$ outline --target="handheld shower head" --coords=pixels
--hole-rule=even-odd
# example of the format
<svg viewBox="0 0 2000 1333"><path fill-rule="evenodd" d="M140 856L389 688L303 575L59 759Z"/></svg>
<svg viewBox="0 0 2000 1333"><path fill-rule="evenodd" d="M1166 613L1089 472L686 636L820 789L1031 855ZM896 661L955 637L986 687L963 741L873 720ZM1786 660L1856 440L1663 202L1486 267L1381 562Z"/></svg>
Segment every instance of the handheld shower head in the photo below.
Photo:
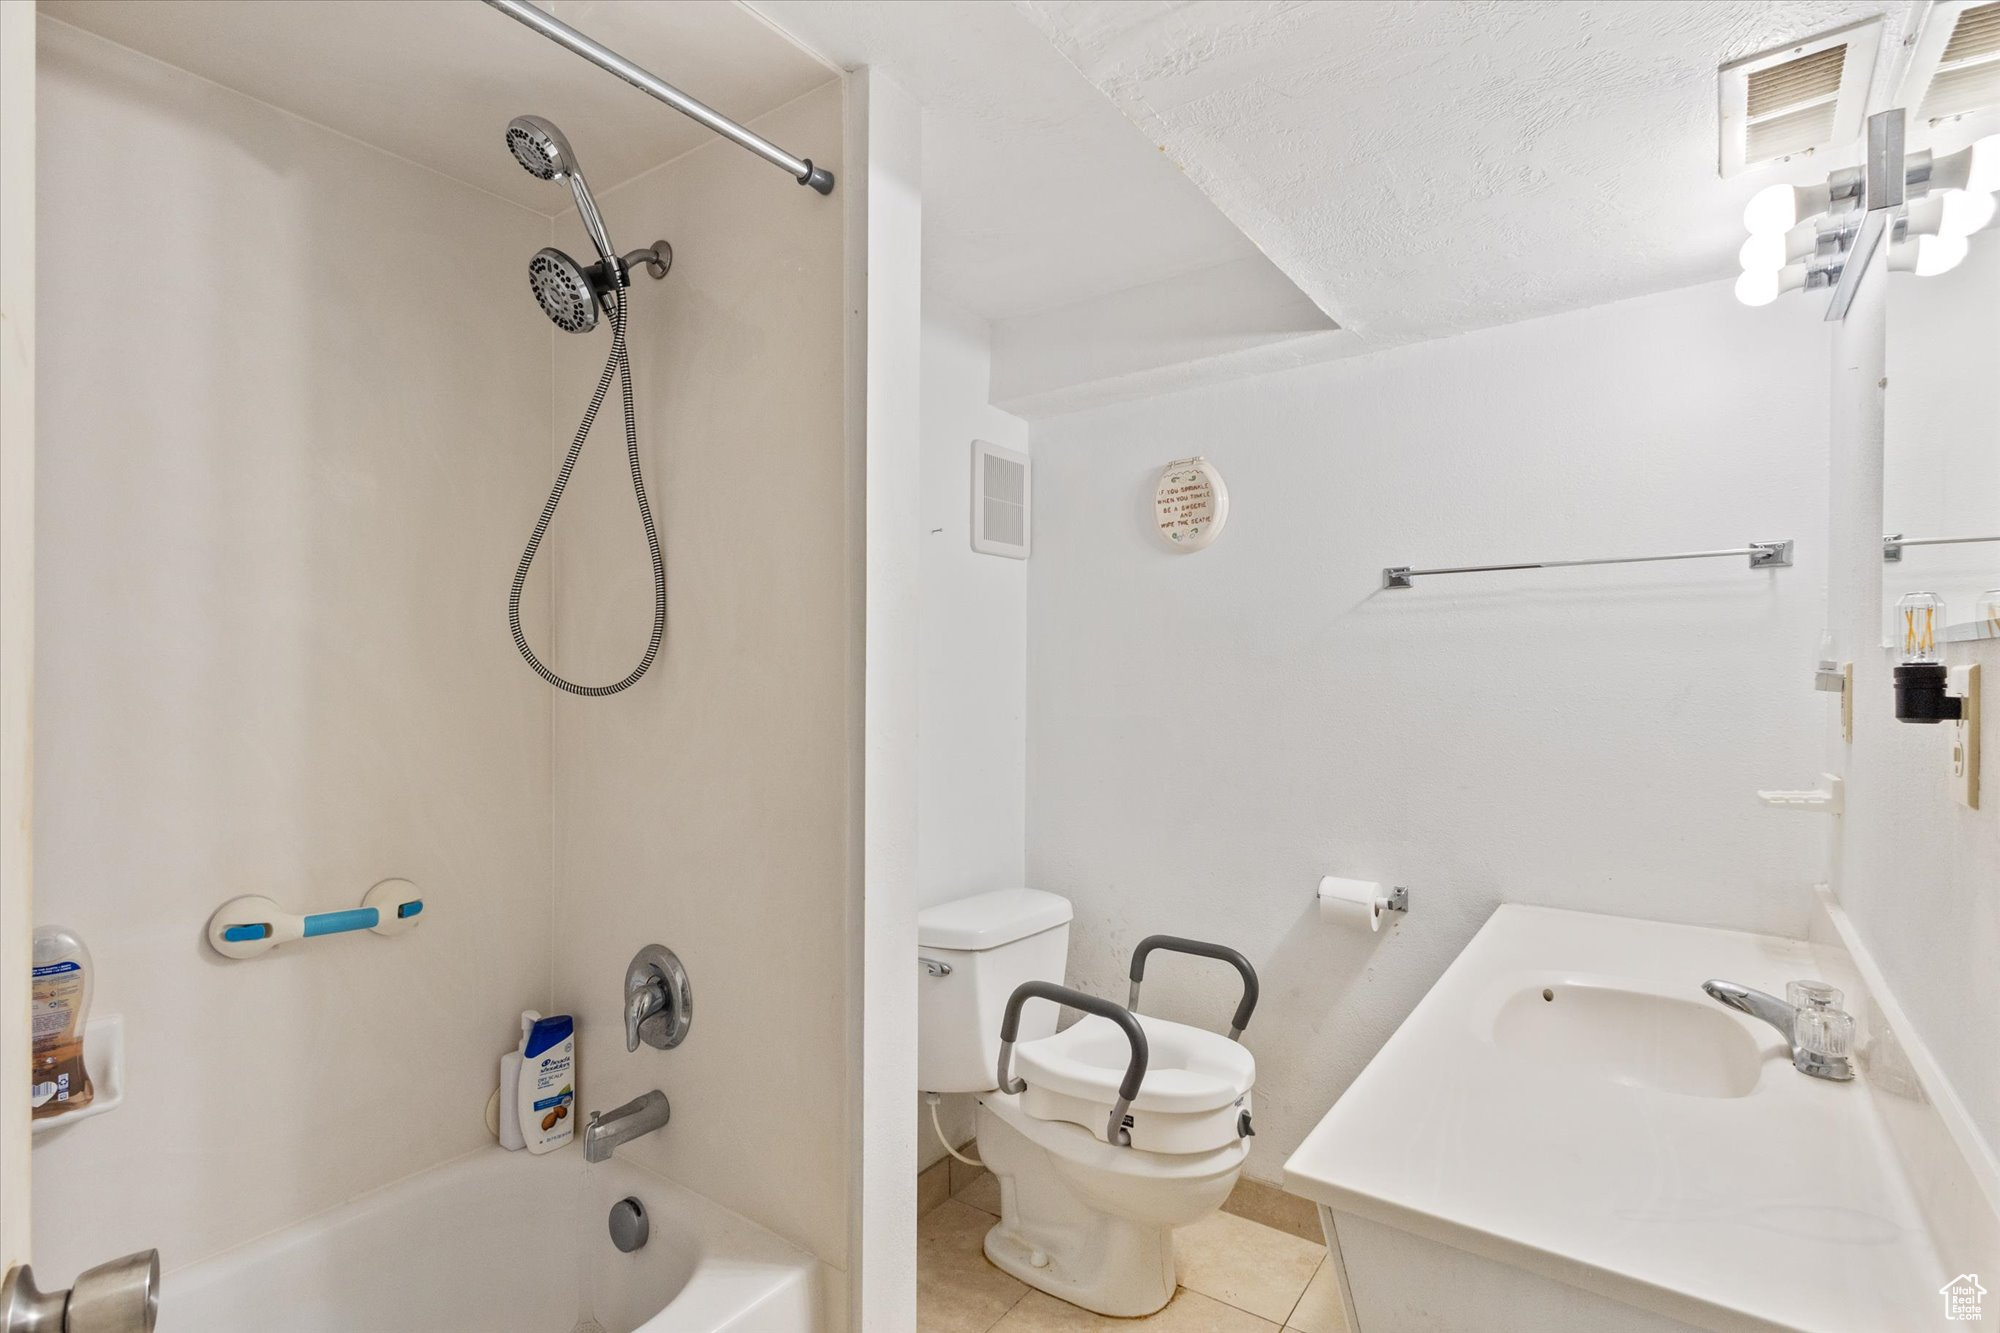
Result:
<svg viewBox="0 0 2000 1333"><path fill-rule="evenodd" d="M552 122L538 116L522 115L509 122L506 136L508 148L517 162L533 176L543 181L566 180L570 186L576 205L591 239L613 280L622 283L617 256L567 138Z"/></svg>
<svg viewBox="0 0 2000 1333"><path fill-rule="evenodd" d="M573 150L562 132L552 123L541 117L524 115L512 119L507 130L507 144L511 153L524 169L539 179L546 181L555 180L574 169L576 160Z"/></svg>

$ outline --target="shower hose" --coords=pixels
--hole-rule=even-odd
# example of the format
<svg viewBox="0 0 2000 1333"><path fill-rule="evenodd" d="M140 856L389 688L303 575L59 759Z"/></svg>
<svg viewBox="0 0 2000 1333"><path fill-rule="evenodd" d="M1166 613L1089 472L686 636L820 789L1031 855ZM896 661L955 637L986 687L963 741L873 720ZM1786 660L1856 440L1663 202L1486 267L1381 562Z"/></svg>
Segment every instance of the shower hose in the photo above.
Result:
<svg viewBox="0 0 2000 1333"><path fill-rule="evenodd" d="M618 693L634 685L652 665L663 641L667 616L666 573L661 545L643 485L633 393L626 341L626 292L617 289L610 309L613 337L610 354L539 519L527 543L511 587L508 606L509 623L515 643L530 667L549 684L575 695L597 698ZM615 374L620 384L628 459L633 487L650 554L654 587L655 609L650 641L641 660L627 676L609 685L579 685L556 674L537 657L528 643L520 622L520 601L533 560L550 524L597 415L608 394Z"/></svg>

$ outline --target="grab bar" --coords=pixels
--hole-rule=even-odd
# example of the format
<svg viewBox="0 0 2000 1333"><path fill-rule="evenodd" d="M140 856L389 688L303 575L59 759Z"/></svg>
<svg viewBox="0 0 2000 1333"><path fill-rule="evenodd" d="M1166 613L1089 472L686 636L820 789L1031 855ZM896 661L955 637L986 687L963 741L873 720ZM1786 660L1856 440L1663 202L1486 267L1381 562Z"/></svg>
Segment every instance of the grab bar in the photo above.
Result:
<svg viewBox="0 0 2000 1333"><path fill-rule="evenodd" d="M387 879L376 884L365 894L362 907L302 915L287 912L266 895L244 895L226 902L210 917L206 932L210 945L227 958L244 959L257 956L279 945L303 939L362 930L385 935L400 934L418 925L426 903L414 883L404 879Z"/></svg>
<svg viewBox="0 0 2000 1333"><path fill-rule="evenodd" d="M1136 1012L1147 955L1156 950L1164 950L1229 962L1243 979L1243 994L1232 1020L1229 1036L1231 1040L1240 1040L1259 998L1259 985L1255 970L1243 954L1227 946L1180 937L1156 935L1142 940L1135 950L1129 972L1130 984L1127 1007Z"/></svg>
<svg viewBox="0 0 2000 1333"><path fill-rule="evenodd" d="M1016 1095L1026 1088L1025 1081L1012 1077L1010 1069L1022 1006L1030 999L1045 999L1108 1019L1121 1028L1131 1046L1132 1055L1119 1088L1119 1095L1107 1121L1106 1140L1116 1146L1130 1147L1130 1134L1124 1123L1128 1109L1139 1090L1147 1068L1149 1053L1146 1036L1136 1017L1124 1007L1077 990L1043 981L1027 981L1014 990L1004 1011L997 1071L1000 1090Z"/></svg>

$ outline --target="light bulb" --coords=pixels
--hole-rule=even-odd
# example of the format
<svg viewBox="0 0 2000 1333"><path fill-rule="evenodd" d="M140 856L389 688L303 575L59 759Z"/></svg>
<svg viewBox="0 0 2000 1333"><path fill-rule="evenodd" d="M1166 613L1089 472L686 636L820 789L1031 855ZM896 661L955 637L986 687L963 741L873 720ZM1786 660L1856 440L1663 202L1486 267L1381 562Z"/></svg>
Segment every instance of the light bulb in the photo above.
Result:
<svg viewBox="0 0 2000 1333"><path fill-rule="evenodd" d="M1774 185L1761 190L1752 197L1744 212L1744 227L1753 235L1786 232L1802 221L1830 210L1832 206L1832 190L1830 184L1822 182L1805 186Z"/></svg>
<svg viewBox="0 0 2000 1333"><path fill-rule="evenodd" d="M1917 250L1913 272L1920 277L1936 276L1950 271L1966 258L1970 245L1964 236L1924 235L1915 238Z"/></svg>
<svg viewBox="0 0 2000 1333"><path fill-rule="evenodd" d="M1933 157L1927 187L1932 190L1959 189L1974 193L1989 194L2000 190L2000 134L1984 136L1966 148L1942 157Z"/></svg>
<svg viewBox="0 0 2000 1333"><path fill-rule="evenodd" d="M1784 266L1788 258L1784 233L1769 232L1750 236L1739 249L1739 265L1746 272L1776 271Z"/></svg>
<svg viewBox="0 0 2000 1333"><path fill-rule="evenodd" d="M2000 134L1992 134L1975 141L1967 150L1972 159L1967 174L1966 188L1969 192L1989 195L2000 190Z"/></svg>
<svg viewBox="0 0 2000 1333"><path fill-rule="evenodd" d="M1780 184L1767 187L1754 195L1746 207L1743 217L1744 226L1754 236L1783 233L1799 221L1797 192L1793 186Z"/></svg>
<svg viewBox="0 0 2000 1333"><path fill-rule="evenodd" d="M1770 304L1775 301L1780 292L1780 275L1778 269L1746 269L1736 281L1734 290L1737 299L1747 306L1758 307Z"/></svg>
<svg viewBox="0 0 2000 1333"><path fill-rule="evenodd" d="M1941 201L1942 208L1938 234L1942 237L1964 237L1978 231L1991 221L1996 211L1996 200L1993 194L1952 190L1944 192Z"/></svg>
<svg viewBox="0 0 2000 1333"><path fill-rule="evenodd" d="M1928 592L1916 591L1903 596L1895 607L1900 638L1900 661L1904 664L1937 663L1943 661L1940 646L1946 622L1945 606L1942 599Z"/></svg>

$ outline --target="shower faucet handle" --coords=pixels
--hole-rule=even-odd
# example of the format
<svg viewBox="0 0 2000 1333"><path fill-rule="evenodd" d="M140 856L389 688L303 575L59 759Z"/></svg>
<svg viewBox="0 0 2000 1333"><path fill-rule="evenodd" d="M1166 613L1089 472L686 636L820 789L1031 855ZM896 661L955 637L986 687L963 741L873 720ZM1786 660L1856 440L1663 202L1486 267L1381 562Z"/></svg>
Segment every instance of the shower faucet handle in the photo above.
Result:
<svg viewBox="0 0 2000 1333"><path fill-rule="evenodd" d="M636 1052L641 1042L662 1050L675 1048L686 1036L692 1021L692 991L687 972L676 955L662 945L649 944L637 952L626 970L624 1012L628 1052Z"/></svg>

